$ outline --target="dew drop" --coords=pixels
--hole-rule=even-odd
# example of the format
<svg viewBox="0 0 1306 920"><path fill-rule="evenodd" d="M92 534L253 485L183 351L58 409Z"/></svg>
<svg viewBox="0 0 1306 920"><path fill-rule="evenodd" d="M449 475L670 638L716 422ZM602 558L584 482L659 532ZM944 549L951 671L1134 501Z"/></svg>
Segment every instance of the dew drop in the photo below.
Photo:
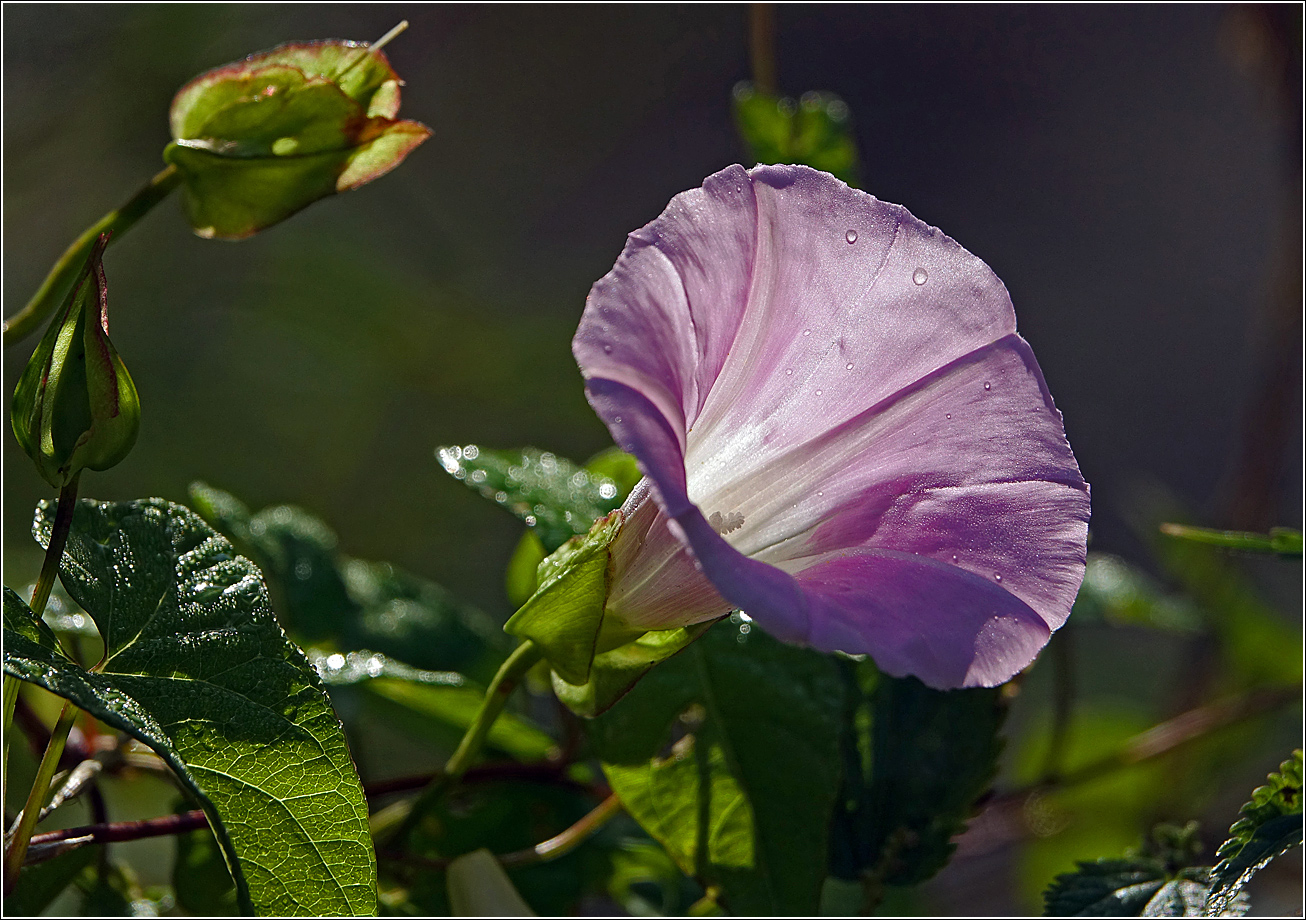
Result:
<svg viewBox="0 0 1306 920"><path fill-rule="evenodd" d="M915 284L919 286L925 284L928 279L928 275L925 269L921 267L917 267L912 275L912 279Z"/></svg>
<svg viewBox="0 0 1306 920"><path fill-rule="evenodd" d="M816 389L815 394L817 396L821 396L824 390L820 389Z"/></svg>
<svg viewBox="0 0 1306 920"><path fill-rule="evenodd" d="M995 579L998 583L1002 581L1002 577L1000 573L995 573Z"/></svg>
<svg viewBox="0 0 1306 920"><path fill-rule="evenodd" d="M621 416L616 416L614 420L616 422L615 423L619 424L623 421Z"/></svg>
<svg viewBox="0 0 1306 920"><path fill-rule="evenodd" d="M945 414L945 418L949 420L953 417L950 413L946 413L948 414Z"/></svg>
<svg viewBox="0 0 1306 920"><path fill-rule="evenodd" d="M991 385L988 381L984 383L984 388L987 392L991 390Z"/></svg>
<svg viewBox="0 0 1306 920"><path fill-rule="evenodd" d="M848 363L846 366L847 371L848 370L852 370L854 366L852 363Z"/></svg>
<svg viewBox="0 0 1306 920"><path fill-rule="evenodd" d="M845 237L846 241L850 244L854 244L858 237L856 230L850 229L846 232Z"/></svg>
<svg viewBox="0 0 1306 920"><path fill-rule="evenodd" d="M951 557L951 559L954 564L958 562L958 556L954 553Z"/></svg>
<svg viewBox="0 0 1306 920"><path fill-rule="evenodd" d="M787 369L786 372L786 376L792 376L793 374L793 370L791 369Z"/></svg>
<svg viewBox="0 0 1306 920"><path fill-rule="evenodd" d="M810 329L805 329L802 334L804 337L808 336L812 333Z"/></svg>
<svg viewBox="0 0 1306 920"><path fill-rule="evenodd" d="M609 344L605 344L603 347L604 354L611 354L613 350L613 346Z"/></svg>

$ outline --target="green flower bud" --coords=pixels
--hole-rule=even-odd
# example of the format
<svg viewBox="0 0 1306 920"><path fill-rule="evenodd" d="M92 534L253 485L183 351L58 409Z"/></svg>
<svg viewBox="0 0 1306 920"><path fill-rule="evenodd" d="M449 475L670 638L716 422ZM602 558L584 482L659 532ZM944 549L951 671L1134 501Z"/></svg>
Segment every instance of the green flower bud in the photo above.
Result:
<svg viewBox="0 0 1306 920"><path fill-rule="evenodd" d="M169 115L173 142L164 150L164 159L181 172L188 216L198 236L230 239L244 238L280 221L318 199L365 184L394 168L431 133L418 122L397 120L401 81L379 49L385 38L375 46L336 40L287 44L207 72L184 86L176 95Z"/></svg>
<svg viewBox="0 0 1306 920"><path fill-rule="evenodd" d="M101 258L109 236L103 233L93 248L85 268L24 369L14 394L11 409L11 426L22 448L33 459L41 476L55 488L63 488L81 469L105 470L119 463L134 446L141 416L137 391L124 365L108 337L107 290Z"/></svg>

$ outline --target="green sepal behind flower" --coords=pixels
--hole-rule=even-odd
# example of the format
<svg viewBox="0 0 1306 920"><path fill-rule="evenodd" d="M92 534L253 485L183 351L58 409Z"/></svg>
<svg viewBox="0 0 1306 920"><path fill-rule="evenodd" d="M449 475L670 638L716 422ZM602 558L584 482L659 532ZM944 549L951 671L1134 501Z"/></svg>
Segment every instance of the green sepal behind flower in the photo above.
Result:
<svg viewBox="0 0 1306 920"><path fill-rule="evenodd" d="M505 625L505 631L520 638L532 640L542 648L551 668L567 682L580 685L587 682L596 653L632 640L639 635L619 628L614 633L612 620L603 618L608 589L609 546L622 524L621 511L615 511L596 522L588 534L574 537L539 564L537 577L539 586L534 594Z"/></svg>
<svg viewBox="0 0 1306 920"><path fill-rule="evenodd" d="M330 41L287 44L207 72L184 86L174 98L169 118L173 142L164 150L164 159L182 173L187 214L197 235L235 240L246 237L280 221L320 198L364 184L395 168L431 131L416 121L397 120L401 82L383 54L360 42Z"/></svg>
<svg viewBox="0 0 1306 920"><path fill-rule="evenodd" d="M63 488L81 469L105 470L119 463L133 447L139 430L140 410L138 395L130 375L108 337L107 290L102 260L108 234L99 237L77 282L51 323L20 377L11 406L11 422L16 438L43 478L55 488Z"/></svg>

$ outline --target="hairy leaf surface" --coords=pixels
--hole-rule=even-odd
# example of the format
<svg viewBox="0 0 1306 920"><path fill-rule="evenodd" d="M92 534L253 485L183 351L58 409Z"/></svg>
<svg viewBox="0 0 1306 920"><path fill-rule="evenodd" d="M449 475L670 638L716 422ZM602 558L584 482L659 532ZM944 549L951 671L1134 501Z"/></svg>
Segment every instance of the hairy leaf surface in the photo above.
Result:
<svg viewBox="0 0 1306 920"><path fill-rule="evenodd" d="M94 618L107 648L102 670L88 671L31 635L37 620L13 591L5 594L5 669L8 674L36 683L150 746L165 760L204 809L229 862L243 908L263 914L368 914L375 910L375 863L368 831L366 803L338 721L315 670L277 625L258 569L188 509L159 499L119 503L79 502L60 573L70 596ZM40 542L48 543L54 508L43 502L33 526Z"/></svg>

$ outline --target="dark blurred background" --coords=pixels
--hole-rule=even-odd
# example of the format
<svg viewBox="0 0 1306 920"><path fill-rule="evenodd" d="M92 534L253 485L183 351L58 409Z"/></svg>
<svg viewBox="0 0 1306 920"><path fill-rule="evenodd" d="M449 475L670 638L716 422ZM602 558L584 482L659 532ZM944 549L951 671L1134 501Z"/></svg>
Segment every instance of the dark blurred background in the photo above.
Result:
<svg viewBox="0 0 1306 920"><path fill-rule="evenodd" d="M4 314L16 312L69 241L160 169L171 94L196 73L290 39L379 37L402 18L412 25L386 51L406 84L401 115L430 125L433 136L393 173L360 190L324 201L254 239L234 244L194 238L174 201L165 203L113 247L107 259L113 339L138 383L145 415L138 447L116 470L83 478L83 494L110 500L157 495L185 502L188 482L203 478L252 504L297 503L327 519L350 555L393 561L439 582L500 617L509 613L500 575L522 525L443 474L432 453L439 444L534 445L582 460L611 442L587 405L568 346L590 285L613 265L626 233L653 219L672 196L746 156L732 121L731 87L750 76L748 5L530 6L116 4L4 6ZM990 264L1011 291L1022 332L1034 347L1093 495L1092 545L1149 565L1140 509L1164 507L1199 524L1301 526L1300 12L1214 6L779 6L775 11L775 58L780 91L832 90L849 103L862 155L863 188L936 225ZM28 533L32 505L49 493L9 434L4 437L4 556L10 585L30 579L40 560ZM10 392L37 337L5 353L5 392ZM1296 600L1300 568L1268 590ZM1295 60L1274 38L1295 38Z"/></svg>

